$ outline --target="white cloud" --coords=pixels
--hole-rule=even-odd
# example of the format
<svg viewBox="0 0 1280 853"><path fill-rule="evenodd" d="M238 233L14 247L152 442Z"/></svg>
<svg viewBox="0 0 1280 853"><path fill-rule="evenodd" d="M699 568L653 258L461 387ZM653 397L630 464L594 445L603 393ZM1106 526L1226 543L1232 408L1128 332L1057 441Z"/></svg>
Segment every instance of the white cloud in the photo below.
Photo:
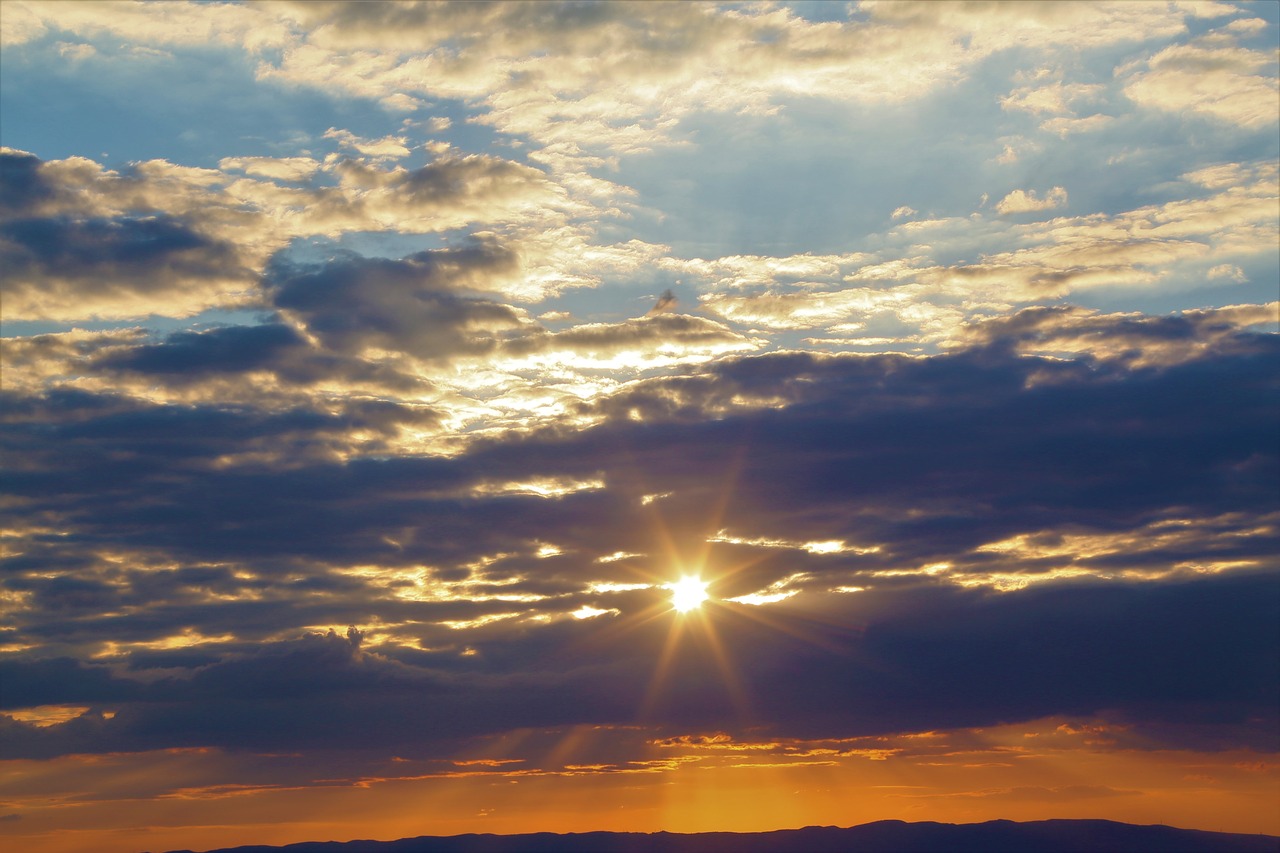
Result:
<svg viewBox="0 0 1280 853"><path fill-rule="evenodd" d="M22 44L40 37L48 31L39 14L27 8L24 2L12 2L6 3L0 18L0 45L8 46Z"/></svg>
<svg viewBox="0 0 1280 853"><path fill-rule="evenodd" d="M1075 118L1063 116L1047 120L1041 123L1040 129L1064 137L1070 134L1097 130L1113 121L1112 115L1095 114L1090 116L1079 118Z"/></svg>
<svg viewBox="0 0 1280 853"><path fill-rule="evenodd" d="M285 181L302 181L311 177L322 167L319 162L309 157L293 157L277 158L256 156L223 158L219 163L219 168L225 171L242 171L250 175Z"/></svg>
<svg viewBox="0 0 1280 853"><path fill-rule="evenodd" d="M1044 211L1064 207L1068 201L1068 193L1063 187L1057 186L1050 189L1042 198L1038 198L1034 190L1014 190L1004 197L996 206L997 213L1004 214Z"/></svg>
<svg viewBox="0 0 1280 853"><path fill-rule="evenodd" d="M335 139L342 147L351 149L369 157L380 160L399 159L409 154L407 137L390 135L379 139L364 139L347 130L330 127L324 134L324 138Z"/></svg>
<svg viewBox="0 0 1280 853"><path fill-rule="evenodd" d="M1136 73L1126 83L1123 93L1140 106L1173 113L1192 113L1253 129L1273 126L1280 118L1280 83L1273 75L1261 73L1275 63L1275 55L1233 46L1202 46L1203 44L1174 45L1161 50L1147 61L1147 70Z"/></svg>
<svg viewBox="0 0 1280 853"><path fill-rule="evenodd" d="M97 54L96 48L89 44L80 43L58 42L56 45L59 55L73 62L79 62L91 58Z"/></svg>
<svg viewBox="0 0 1280 853"><path fill-rule="evenodd" d="M274 14L268 9L228 3L171 2L159 4L126 2L52 2L48 0L28 0L24 2L4 2L4 44L20 43L38 37L51 28L89 37L110 36L135 42L155 44L204 46L211 43L240 47L251 51L281 46L289 40L291 27L287 17Z"/></svg>
<svg viewBox="0 0 1280 853"><path fill-rule="evenodd" d="M1073 115L1075 102L1096 98L1104 87L1099 84L1066 84L1058 82L1048 85L1023 87L1015 90L1005 97L1001 98L1001 105L1006 110L1015 110L1028 112L1033 114L1064 115Z"/></svg>
<svg viewBox="0 0 1280 853"><path fill-rule="evenodd" d="M1181 32L1187 12L1158 4L1108 3L1071 4L1007 3L958 8L949 4L863 4L867 18L842 22L811 22L783 8L765 5L722 8L705 4L599 4L583 7L550 3L374 4L279 3L257 6L174 2L161 4L6 3L6 38L27 41L50 27L89 37L107 35L147 44L190 45L217 44L243 48L259 60L258 77L322 88L328 93L372 98L393 109L415 109L426 98L457 98L484 105L480 119L507 133L529 135L541 144L573 140L585 146L634 151L670 142L669 134L679 117L699 110L772 113L776 97L794 93L837 101L904 101L951 84L996 51L1060 44L1095 45L1144 40Z"/></svg>
<svg viewBox="0 0 1280 853"><path fill-rule="evenodd" d="M700 258L682 259L667 257L658 259L657 263L664 269L698 278L717 290L768 287L780 283L790 284L800 282L814 284L839 282L851 271L870 259L869 255L857 252L840 254L802 254L780 257L757 255L732 255L709 260Z"/></svg>
<svg viewBox="0 0 1280 853"><path fill-rule="evenodd" d="M1242 283L1248 280L1246 275L1240 267L1232 264L1219 264L1210 268L1207 272L1207 277L1211 280L1229 279L1238 283Z"/></svg>

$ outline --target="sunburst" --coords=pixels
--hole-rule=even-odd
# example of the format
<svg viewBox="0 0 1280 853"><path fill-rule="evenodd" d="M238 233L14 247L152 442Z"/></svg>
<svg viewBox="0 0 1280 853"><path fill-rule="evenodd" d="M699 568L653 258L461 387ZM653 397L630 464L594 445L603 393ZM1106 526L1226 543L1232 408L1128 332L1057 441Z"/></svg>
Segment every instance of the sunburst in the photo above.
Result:
<svg viewBox="0 0 1280 853"><path fill-rule="evenodd" d="M685 575L678 581L664 586L670 590L672 595L671 599L673 608L680 613L686 613L698 609L709 597L707 590L708 584L696 576Z"/></svg>

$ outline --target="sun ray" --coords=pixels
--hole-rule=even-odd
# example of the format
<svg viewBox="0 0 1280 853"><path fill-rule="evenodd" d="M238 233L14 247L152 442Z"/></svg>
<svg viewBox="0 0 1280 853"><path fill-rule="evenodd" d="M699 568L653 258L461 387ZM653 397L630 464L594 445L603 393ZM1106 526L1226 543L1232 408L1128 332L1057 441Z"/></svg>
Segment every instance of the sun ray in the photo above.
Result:
<svg viewBox="0 0 1280 853"><path fill-rule="evenodd" d="M682 628L682 620L673 620L668 630L667 636L642 701L639 715L642 720L651 715L660 695L662 686L670 669L679 641Z"/></svg>
<svg viewBox="0 0 1280 853"><path fill-rule="evenodd" d="M699 620L699 625L735 710L744 720L751 716L751 703L746 689L729 655L728 651L714 627L713 620L710 613L707 618Z"/></svg>

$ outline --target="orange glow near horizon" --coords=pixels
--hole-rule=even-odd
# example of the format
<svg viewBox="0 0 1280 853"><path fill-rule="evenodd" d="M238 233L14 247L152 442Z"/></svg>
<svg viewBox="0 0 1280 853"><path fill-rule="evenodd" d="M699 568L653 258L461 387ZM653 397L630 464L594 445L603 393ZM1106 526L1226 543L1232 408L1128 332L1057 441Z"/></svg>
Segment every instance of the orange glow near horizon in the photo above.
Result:
<svg viewBox="0 0 1280 853"><path fill-rule="evenodd" d="M287 782L282 778L249 786L229 783L266 757L236 755L216 750L180 750L101 756L70 756L45 762L13 760L0 764L0 796L21 819L0 823L0 840L30 853L67 853L87 849L110 853L370 837L383 839L478 832L501 833L611 831L764 831L817 824L847 826L884 819L966 823L997 819L1095 818L1219 831L1280 833L1280 813L1273 807L1280 780L1280 756L1239 751L1220 753L1107 747L1106 741L1123 731L1098 724L1070 725L1057 718L995 728L823 741L740 741L716 732L647 741L633 760L611 763L597 751L634 730L584 726L566 731L553 752L538 761L525 757L531 735L498 738L483 759L403 760L382 765L387 775ZM77 800L71 795L86 780L130 780L112 799ZM279 771L290 759L276 756Z"/></svg>

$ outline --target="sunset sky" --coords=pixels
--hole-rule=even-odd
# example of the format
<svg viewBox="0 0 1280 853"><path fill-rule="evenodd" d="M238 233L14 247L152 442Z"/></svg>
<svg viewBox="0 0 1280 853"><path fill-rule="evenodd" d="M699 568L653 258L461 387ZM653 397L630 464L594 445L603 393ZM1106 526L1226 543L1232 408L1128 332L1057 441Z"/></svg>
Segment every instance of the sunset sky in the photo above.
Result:
<svg viewBox="0 0 1280 853"><path fill-rule="evenodd" d="M1004 3L46 3L0 3L0 272L3 276L3 478L0 482L0 843L32 853L101 853L471 832L758 830L874 821L1093 818L1280 835L1280 303L1280 5L1272 2Z"/></svg>

